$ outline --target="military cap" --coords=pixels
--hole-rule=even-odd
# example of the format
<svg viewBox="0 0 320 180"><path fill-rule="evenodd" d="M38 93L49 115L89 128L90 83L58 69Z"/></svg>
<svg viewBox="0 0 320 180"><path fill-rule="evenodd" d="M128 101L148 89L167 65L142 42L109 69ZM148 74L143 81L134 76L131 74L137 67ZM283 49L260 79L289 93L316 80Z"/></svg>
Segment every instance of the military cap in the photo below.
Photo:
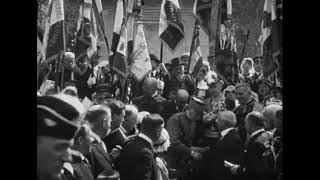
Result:
<svg viewBox="0 0 320 180"><path fill-rule="evenodd" d="M103 84L98 84L95 88L95 90L97 93L108 92L111 94L113 93L114 89L111 85L106 83L101 83Z"/></svg>
<svg viewBox="0 0 320 180"><path fill-rule="evenodd" d="M71 140L79 129L77 125L73 122L79 118L80 113L78 109L74 105L63 100L58 96L44 96L40 97L37 97L37 136L46 136L53 137L61 139Z"/></svg>
<svg viewBox="0 0 320 180"><path fill-rule="evenodd" d="M177 58L173 58L171 61L171 66L172 68L177 67L181 65L184 65L179 57L175 57Z"/></svg>

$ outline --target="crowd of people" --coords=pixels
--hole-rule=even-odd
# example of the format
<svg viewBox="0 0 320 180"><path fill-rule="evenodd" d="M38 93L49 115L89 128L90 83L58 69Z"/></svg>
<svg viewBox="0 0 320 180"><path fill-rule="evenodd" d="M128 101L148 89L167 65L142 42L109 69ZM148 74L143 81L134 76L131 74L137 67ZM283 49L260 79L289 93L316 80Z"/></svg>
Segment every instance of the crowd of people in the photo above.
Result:
<svg viewBox="0 0 320 180"><path fill-rule="evenodd" d="M167 180L171 179L182 180L214 180L229 180L233 179L246 180L282 180L282 101L281 88L271 81L262 76L261 57L249 58L244 58L241 62L238 82L232 85L223 81L211 68L208 62L204 61L200 68L192 74L186 72L188 58L182 57L176 57L166 64L162 63L155 55L150 55L153 70L140 82L129 76L124 87L120 84L120 79L113 78L112 72L108 66L94 66L88 59L74 63L74 54L70 52L65 54L63 85L60 89L55 86L55 77L57 73L52 70L52 65L42 63L40 67L38 92L37 97L37 179L42 180L58 179L69 180L89 180L93 179L124 180Z"/></svg>

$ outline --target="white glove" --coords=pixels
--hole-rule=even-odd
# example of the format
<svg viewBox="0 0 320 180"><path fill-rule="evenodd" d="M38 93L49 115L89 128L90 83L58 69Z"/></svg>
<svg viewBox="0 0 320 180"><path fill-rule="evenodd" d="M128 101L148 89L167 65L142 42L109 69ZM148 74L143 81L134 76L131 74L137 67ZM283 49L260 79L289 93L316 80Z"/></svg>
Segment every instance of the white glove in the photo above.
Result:
<svg viewBox="0 0 320 180"><path fill-rule="evenodd" d="M165 75L169 72L168 71L163 63L160 63L159 66L160 71Z"/></svg>
<svg viewBox="0 0 320 180"><path fill-rule="evenodd" d="M231 173L232 175L236 175L237 173L237 171L239 167L239 165L235 165L235 166L230 167Z"/></svg>
<svg viewBox="0 0 320 180"><path fill-rule="evenodd" d="M96 83L96 77L93 76L92 78L92 76L91 74L87 82L88 86L91 87Z"/></svg>

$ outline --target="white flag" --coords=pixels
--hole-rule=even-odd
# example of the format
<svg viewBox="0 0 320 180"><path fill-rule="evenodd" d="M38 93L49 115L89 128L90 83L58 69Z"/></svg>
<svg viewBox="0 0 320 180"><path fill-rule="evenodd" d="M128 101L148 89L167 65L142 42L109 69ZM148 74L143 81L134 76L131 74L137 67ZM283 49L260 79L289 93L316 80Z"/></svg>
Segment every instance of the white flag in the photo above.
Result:
<svg viewBox="0 0 320 180"><path fill-rule="evenodd" d="M134 46L133 50L132 57L133 62L131 68L131 72L134 74L138 81L141 81L147 73L151 71L152 69L151 63L149 55L148 48L145 38L144 32L143 30L143 26L141 22L139 22L138 25L137 29L137 33L135 37Z"/></svg>

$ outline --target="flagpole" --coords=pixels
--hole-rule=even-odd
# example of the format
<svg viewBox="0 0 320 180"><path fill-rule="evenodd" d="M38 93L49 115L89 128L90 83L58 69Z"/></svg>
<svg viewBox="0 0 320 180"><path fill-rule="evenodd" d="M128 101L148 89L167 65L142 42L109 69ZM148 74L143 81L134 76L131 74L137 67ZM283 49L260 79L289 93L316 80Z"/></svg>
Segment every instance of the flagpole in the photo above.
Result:
<svg viewBox="0 0 320 180"><path fill-rule="evenodd" d="M192 55L193 55L194 44L196 32L199 24L199 23L196 19L194 27L193 35L191 43L190 52L188 64L187 70L187 74L189 74L190 67Z"/></svg>

